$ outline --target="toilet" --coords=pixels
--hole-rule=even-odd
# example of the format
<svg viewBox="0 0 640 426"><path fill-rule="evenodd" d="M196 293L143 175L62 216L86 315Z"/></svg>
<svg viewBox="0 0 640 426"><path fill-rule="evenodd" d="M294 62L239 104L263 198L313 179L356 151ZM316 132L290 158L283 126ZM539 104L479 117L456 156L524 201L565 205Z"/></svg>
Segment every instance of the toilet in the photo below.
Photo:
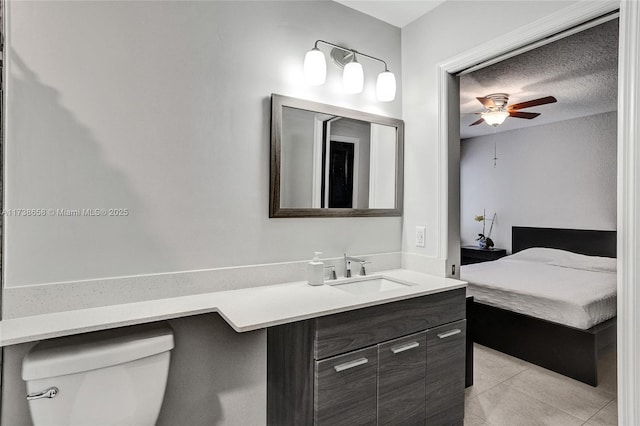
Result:
<svg viewBox="0 0 640 426"><path fill-rule="evenodd" d="M173 330L167 325L143 326L96 332L44 341L34 346L24 358L22 368L22 378L26 382L28 403L34 426L49 425L76 425L80 426L101 425L154 425L157 420L164 396L170 361L170 351L174 348Z"/></svg>

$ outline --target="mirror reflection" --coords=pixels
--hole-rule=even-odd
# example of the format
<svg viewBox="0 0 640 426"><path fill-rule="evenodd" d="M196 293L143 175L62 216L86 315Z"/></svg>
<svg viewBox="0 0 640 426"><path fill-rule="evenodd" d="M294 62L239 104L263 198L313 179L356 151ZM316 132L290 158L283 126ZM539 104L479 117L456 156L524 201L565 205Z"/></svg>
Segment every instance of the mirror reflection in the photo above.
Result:
<svg viewBox="0 0 640 426"><path fill-rule="evenodd" d="M288 107L284 107L282 113L281 170L280 205L286 208L376 208L391 209L395 207L396 143L396 128L349 118Z"/></svg>
<svg viewBox="0 0 640 426"><path fill-rule="evenodd" d="M272 148L271 217L348 216L401 216L402 192L402 142L403 122L399 120L273 94L272 101Z"/></svg>

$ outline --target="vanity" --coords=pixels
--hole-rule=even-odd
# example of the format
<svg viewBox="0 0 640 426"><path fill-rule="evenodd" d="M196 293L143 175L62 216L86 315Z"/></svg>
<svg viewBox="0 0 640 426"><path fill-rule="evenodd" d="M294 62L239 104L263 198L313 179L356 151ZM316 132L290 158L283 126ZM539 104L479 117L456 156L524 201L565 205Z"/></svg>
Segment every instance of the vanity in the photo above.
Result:
<svg viewBox="0 0 640 426"><path fill-rule="evenodd" d="M408 419L416 419L419 424L461 424L464 413L464 390L465 282L401 269L374 272L366 277L332 280L329 285L313 286L301 281L75 310L4 320L0 324L1 345L14 347L5 352L6 389L14 389L10 419L19 419L26 406L19 372L22 359L31 342L77 334L160 321L169 321L178 338L170 371L174 383L164 400L167 405L164 424L174 424L182 416L194 414L183 410L204 394L209 404L197 410L202 419L224 412L228 419L252 419L252 424L304 425L323 424L407 424ZM221 394L228 398L230 389L241 410L231 412L232 404L219 399ZM202 363L194 371L193 356ZM188 387L179 387L186 377L190 378Z"/></svg>
<svg viewBox="0 0 640 426"><path fill-rule="evenodd" d="M324 288L344 301L354 303L348 309L318 314L267 328L267 424L271 426L296 425L334 426L346 425L462 425L464 414L466 329L466 303L464 282L441 278L451 284L432 287L432 291L414 291L434 278L408 271L397 271L368 283L332 284ZM373 217L402 215L404 132L404 124L401 120L273 94L272 99L270 217ZM414 284L408 288L394 287L394 278L405 278ZM345 254L345 276L349 276L348 259ZM364 285L375 286L375 291L368 291Z"/></svg>
<svg viewBox="0 0 640 426"><path fill-rule="evenodd" d="M267 409L268 425L370 425L374 424L433 425L462 425L464 412L466 312L465 289L461 288L394 302L286 324L269 328L267 334Z"/></svg>

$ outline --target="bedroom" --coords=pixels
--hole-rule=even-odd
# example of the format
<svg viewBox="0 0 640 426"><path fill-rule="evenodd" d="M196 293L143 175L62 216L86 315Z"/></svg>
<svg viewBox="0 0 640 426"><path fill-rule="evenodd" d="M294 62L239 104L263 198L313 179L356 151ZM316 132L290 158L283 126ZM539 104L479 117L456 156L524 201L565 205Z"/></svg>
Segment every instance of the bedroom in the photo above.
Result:
<svg viewBox="0 0 640 426"><path fill-rule="evenodd" d="M609 21L496 64L462 75L460 79L461 125L460 173L461 177L461 240L463 264L499 258L521 250L512 246L512 227L522 227L603 230L616 230L616 125L617 19ZM529 348L521 348L509 333L518 333L518 329L501 330L504 336L482 343L534 363L593 384L599 378L592 365L588 374L561 370L568 364L593 364L593 360L578 355L565 355L563 360L549 361L551 350L544 348L542 355ZM529 109L525 106L515 109L542 114L534 119L526 120L510 118L496 128L482 124L469 126L480 117L472 113L482 111L483 107L476 98L503 91L513 95L507 102L508 106L548 96L557 97L557 102L547 101ZM608 241L599 248L582 247L581 253L615 257L615 232L588 234ZM488 262L480 266L462 266L461 279L472 282L487 271ZM615 315L615 294L608 304L613 311L592 322L582 324L567 322L574 327L587 329L597 322ZM495 247L490 251L478 249L477 235L481 233L490 237ZM561 319L528 312L526 307L510 307L517 312L561 322ZM567 235L559 231L559 245L539 244L546 247L566 248ZM601 371L598 392L604 387L615 393L615 384L604 383ZM607 278L615 293L615 272ZM542 298L539 306L546 311L551 303ZM525 340L536 341L536 336L527 333ZM519 295L514 298L517 306L525 297ZM587 421L599 408L585 414ZM473 219L484 214L483 222ZM568 299L577 298L570 290ZM493 300L488 305L501 306ZM552 328L550 333L562 335ZM491 317L490 321L505 321ZM605 355L612 361L615 356ZM488 315L484 310L478 315ZM488 337L478 336L481 341ZM471 284L470 293L475 294Z"/></svg>

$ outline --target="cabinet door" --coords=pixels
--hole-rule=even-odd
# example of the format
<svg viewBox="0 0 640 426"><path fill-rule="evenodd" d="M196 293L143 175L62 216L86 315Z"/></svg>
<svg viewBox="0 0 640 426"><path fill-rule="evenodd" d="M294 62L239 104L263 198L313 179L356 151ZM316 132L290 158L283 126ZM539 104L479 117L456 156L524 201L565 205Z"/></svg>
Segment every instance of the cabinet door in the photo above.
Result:
<svg viewBox="0 0 640 426"><path fill-rule="evenodd" d="M426 332L422 332L377 345L378 347L378 425L416 425L425 426L425 382L426 360Z"/></svg>
<svg viewBox="0 0 640 426"><path fill-rule="evenodd" d="M378 364L377 345L315 362L315 368L314 417L316 426L333 426L376 425L377 381L377 368Z"/></svg>
<svg viewBox="0 0 640 426"><path fill-rule="evenodd" d="M450 425L461 424L464 416L465 372L465 356L466 320L462 320L431 329L427 331L426 404L427 425Z"/></svg>

